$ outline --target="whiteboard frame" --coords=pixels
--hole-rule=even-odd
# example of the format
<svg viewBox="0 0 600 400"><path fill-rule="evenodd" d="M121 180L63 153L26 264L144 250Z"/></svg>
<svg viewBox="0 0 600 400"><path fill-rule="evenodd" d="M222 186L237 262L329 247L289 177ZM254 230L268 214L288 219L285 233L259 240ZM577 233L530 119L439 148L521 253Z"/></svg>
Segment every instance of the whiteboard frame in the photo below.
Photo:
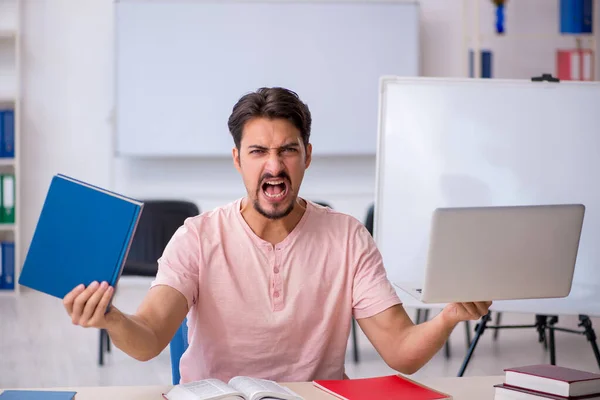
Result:
<svg viewBox="0 0 600 400"><path fill-rule="evenodd" d="M389 84L407 82L439 83L450 82L454 84L480 82L489 82L496 85L520 85L529 84L543 86L559 85L563 82L551 82L545 81L537 82L521 79L454 78L438 77L404 77L388 75L380 77L379 86L378 123L375 188L373 232L373 237L376 243L381 236L381 227L382 209L381 205L383 200L382 190L383 174L382 165L385 165L385 116L384 111L386 103L386 90ZM492 311L557 315L570 315L583 314L594 317L600 317L600 293L594 293L594 288L598 285L593 285L592 289L574 283L569 296L564 298L509 300L495 301L491 308ZM447 304L425 304L410 295L394 285L397 293L406 306L425 309L437 309L442 308ZM594 85L600 88L600 81L567 81L571 85L583 85L587 86ZM578 294L577 289L581 289L582 295Z"/></svg>

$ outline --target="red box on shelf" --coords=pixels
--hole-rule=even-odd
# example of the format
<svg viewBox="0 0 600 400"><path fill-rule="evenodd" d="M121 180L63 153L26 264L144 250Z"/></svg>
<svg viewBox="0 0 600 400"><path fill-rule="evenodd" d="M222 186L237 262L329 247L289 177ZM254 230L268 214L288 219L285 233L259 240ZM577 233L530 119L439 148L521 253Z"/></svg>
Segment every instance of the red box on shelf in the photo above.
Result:
<svg viewBox="0 0 600 400"><path fill-rule="evenodd" d="M556 56L556 76L561 80L589 81L594 80L594 53L592 49L571 49L569 50L558 50Z"/></svg>

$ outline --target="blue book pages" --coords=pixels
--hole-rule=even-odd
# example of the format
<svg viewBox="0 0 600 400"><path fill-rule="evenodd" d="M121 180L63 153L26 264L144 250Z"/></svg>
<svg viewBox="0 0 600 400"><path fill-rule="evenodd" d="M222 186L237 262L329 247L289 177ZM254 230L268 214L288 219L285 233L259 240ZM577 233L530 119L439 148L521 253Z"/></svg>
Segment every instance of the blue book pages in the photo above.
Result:
<svg viewBox="0 0 600 400"><path fill-rule="evenodd" d="M143 203L58 174L52 180L19 279L20 284L62 299L69 292L80 284L88 285L94 281L107 281L110 285L115 286L121 272L143 207Z"/></svg>
<svg viewBox="0 0 600 400"><path fill-rule="evenodd" d="M43 391L21 390L8 390L0 393L0 400L71 400L75 399L76 392L66 391Z"/></svg>

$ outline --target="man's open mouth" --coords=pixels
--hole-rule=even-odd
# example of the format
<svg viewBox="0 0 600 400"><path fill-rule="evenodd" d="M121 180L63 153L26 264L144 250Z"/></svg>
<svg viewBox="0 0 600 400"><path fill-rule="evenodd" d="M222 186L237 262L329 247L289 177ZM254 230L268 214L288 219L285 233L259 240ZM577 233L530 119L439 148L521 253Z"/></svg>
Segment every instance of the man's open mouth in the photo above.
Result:
<svg viewBox="0 0 600 400"><path fill-rule="evenodd" d="M267 197L274 200L282 198L286 195L288 190L288 186L286 181L282 179L271 179L264 182L263 181L262 188L264 195Z"/></svg>

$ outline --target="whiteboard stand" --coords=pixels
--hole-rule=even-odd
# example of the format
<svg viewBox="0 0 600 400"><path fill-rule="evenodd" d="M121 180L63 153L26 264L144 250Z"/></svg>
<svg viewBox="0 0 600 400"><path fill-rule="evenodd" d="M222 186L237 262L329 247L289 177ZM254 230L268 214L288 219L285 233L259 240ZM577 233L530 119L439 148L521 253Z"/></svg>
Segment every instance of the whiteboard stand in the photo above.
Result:
<svg viewBox="0 0 600 400"><path fill-rule="evenodd" d="M597 338L590 319L587 315L579 314L580 323L577 325L584 328L583 331L564 328L554 326L558 321L558 316L536 315L536 322L532 325L508 325L504 326L500 325L492 326L486 325L491 319L490 313L487 313L476 326L475 331L475 336L465 357L458 373L458 377L462 377L478 342L481 336L486 329L497 329L510 328L514 329L525 328L534 328L538 331L539 337L539 341L544 343L545 347L549 348L550 356L550 365L556 365L556 350L554 337L555 331L559 331L584 335L590 343L597 362L600 369L600 353L597 342Z"/></svg>

